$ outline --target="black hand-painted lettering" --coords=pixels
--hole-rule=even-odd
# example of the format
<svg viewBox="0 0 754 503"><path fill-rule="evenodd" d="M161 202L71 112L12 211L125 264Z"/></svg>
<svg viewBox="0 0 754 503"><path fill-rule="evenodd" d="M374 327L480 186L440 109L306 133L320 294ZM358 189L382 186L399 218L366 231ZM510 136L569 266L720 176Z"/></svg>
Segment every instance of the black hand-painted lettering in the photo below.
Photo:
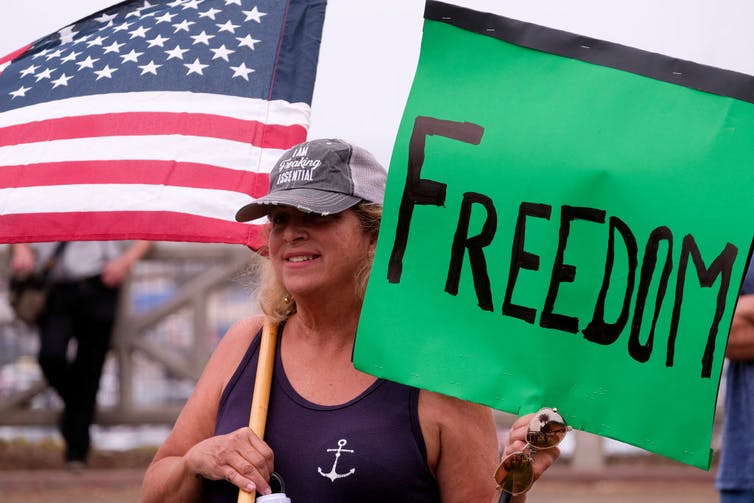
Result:
<svg viewBox="0 0 754 503"><path fill-rule="evenodd" d="M631 327L628 346L629 353L637 362L646 362L651 355L656 325L667 288L668 279L672 268L672 261L673 239L672 233L668 227L662 226L653 230L649 237L646 247L640 274L640 279ZM667 241L667 253L665 262L659 282L658 289L655 301L654 312L649 333L646 341L643 345L640 340L640 334L648 290L656 268L657 256L660 241Z"/></svg>
<svg viewBox="0 0 754 503"><path fill-rule="evenodd" d="M419 116L415 119L414 128L409 143L408 166L405 186L399 210L395 239L388 265L388 281L392 283L400 282L403 266L403 257L406 249L413 210L416 205L432 205L441 206L445 203L446 191L446 184L435 181L420 178L425 156L426 136L431 135L437 135L476 145L480 143L484 130L481 126L471 123L442 120L430 117Z"/></svg>
<svg viewBox="0 0 754 503"><path fill-rule="evenodd" d="M571 222L576 219L589 221L597 223L604 223L606 214L604 210L585 207L575 207L564 205L561 209L561 221L558 246L547 296L540 319L540 326L544 328L550 328L573 333L578 333L578 318L552 312L557 296L560 283L573 282L575 278L576 270L574 266L563 263L564 253L570 231Z"/></svg>
<svg viewBox="0 0 754 503"><path fill-rule="evenodd" d="M686 235L683 240L677 279L675 296L666 356L666 366L672 367L674 359L675 347L689 255L692 258L700 285L704 287L711 287L719 275L721 279L717 297L715 314L709 331L706 345L701 361L701 378L710 378L718 327L726 306L726 298L730 283L733 265L737 256L738 248L728 242L721 253L714 259L709 268L706 268L695 240L692 235Z"/></svg>
<svg viewBox="0 0 754 503"><path fill-rule="evenodd" d="M609 217L609 234L605 270L602 284L595 307L592 320L583 331L585 339L603 345L609 345L616 341L624 329L628 319L630 304L634 288L637 259L637 243L633 234L625 223L617 217ZM604 319L605 303L610 284L614 262L615 234L616 230L621 235L627 254L627 275L626 288L621 311L617 320L613 323L607 323Z"/></svg>
<svg viewBox="0 0 754 503"><path fill-rule="evenodd" d="M486 261L483 248L490 244L495 234L497 226L497 214L492 200L488 197L477 193L470 192L464 193L458 222L452 246L450 263L446 282L445 291L453 295L457 295L460 279L464 250L468 250L469 260L472 272L473 281L479 307L488 311L493 311L493 305L492 296ZM469 226L473 204L481 204L487 213L481 232L473 237L468 237Z"/></svg>
<svg viewBox="0 0 754 503"><path fill-rule="evenodd" d="M520 205L514 234L509 275L502 310L503 315L515 317L533 325L536 315L536 309L514 304L512 302L513 293L520 269L539 270L540 257L524 250L526 219L530 216L549 220L551 213L551 205L524 202Z"/></svg>

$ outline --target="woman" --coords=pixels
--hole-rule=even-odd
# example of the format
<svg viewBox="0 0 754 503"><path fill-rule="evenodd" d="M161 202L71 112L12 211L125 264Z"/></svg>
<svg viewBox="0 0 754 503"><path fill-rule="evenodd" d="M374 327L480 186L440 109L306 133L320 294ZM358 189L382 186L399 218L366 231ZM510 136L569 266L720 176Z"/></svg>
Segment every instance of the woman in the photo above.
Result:
<svg viewBox="0 0 754 503"><path fill-rule="evenodd" d="M351 358L366 280L375 249L386 172L367 151L339 140L313 140L286 151L271 172L270 194L242 208L235 218L245 222L267 215L270 221L268 241L269 273L259 301L268 317L281 321L265 439L261 440L247 427L262 317L249 318L234 325L220 342L168 439L158 451L145 476L141 501L235 501L239 488L268 495L272 470L281 475L292 503L389 501L394 502L497 502L493 474L499 461L494 421L489 408L379 379L354 369ZM514 423L505 453L523 449L529 416ZM535 473L537 477L559 456L556 448L536 454Z"/></svg>

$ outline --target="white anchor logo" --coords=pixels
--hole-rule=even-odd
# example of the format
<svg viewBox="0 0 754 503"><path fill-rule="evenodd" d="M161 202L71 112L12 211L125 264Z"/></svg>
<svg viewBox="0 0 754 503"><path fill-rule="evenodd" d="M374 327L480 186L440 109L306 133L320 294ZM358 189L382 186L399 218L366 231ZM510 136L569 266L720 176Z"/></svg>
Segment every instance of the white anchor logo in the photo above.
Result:
<svg viewBox="0 0 754 503"><path fill-rule="evenodd" d="M338 449L327 449L327 452L335 452L335 459L329 473L325 473L319 466L318 469L319 474L329 479L333 482L337 479L349 476L356 472L354 467L348 473L337 473L336 468L339 458L342 452L353 453L353 450L343 449L343 448L347 443L347 439L340 439L338 442Z"/></svg>

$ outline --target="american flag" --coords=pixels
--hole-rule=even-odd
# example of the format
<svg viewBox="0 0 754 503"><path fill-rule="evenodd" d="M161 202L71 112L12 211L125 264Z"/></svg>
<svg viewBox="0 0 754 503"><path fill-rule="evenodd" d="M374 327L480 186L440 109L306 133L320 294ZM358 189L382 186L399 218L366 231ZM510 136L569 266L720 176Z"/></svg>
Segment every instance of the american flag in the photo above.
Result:
<svg viewBox="0 0 754 503"><path fill-rule="evenodd" d="M306 139L312 94L326 2L321 0L196 0L150 1L124 1L64 28L0 60L0 242L108 239L137 239L237 243L260 246L259 226L234 222L235 210L267 192L268 174L275 160L284 150Z"/></svg>

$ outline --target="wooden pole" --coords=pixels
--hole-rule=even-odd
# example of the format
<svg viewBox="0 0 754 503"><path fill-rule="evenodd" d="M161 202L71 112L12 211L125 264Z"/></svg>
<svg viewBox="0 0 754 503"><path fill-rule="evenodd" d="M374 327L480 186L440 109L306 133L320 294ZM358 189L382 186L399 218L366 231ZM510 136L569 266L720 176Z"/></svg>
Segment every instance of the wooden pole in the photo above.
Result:
<svg viewBox="0 0 754 503"><path fill-rule="evenodd" d="M263 440L266 424L271 384L275 358L278 324L265 318L260 344L259 355L250 414L249 425L252 430L259 438ZM256 498L256 492L249 493L239 488L238 503L254 503Z"/></svg>

